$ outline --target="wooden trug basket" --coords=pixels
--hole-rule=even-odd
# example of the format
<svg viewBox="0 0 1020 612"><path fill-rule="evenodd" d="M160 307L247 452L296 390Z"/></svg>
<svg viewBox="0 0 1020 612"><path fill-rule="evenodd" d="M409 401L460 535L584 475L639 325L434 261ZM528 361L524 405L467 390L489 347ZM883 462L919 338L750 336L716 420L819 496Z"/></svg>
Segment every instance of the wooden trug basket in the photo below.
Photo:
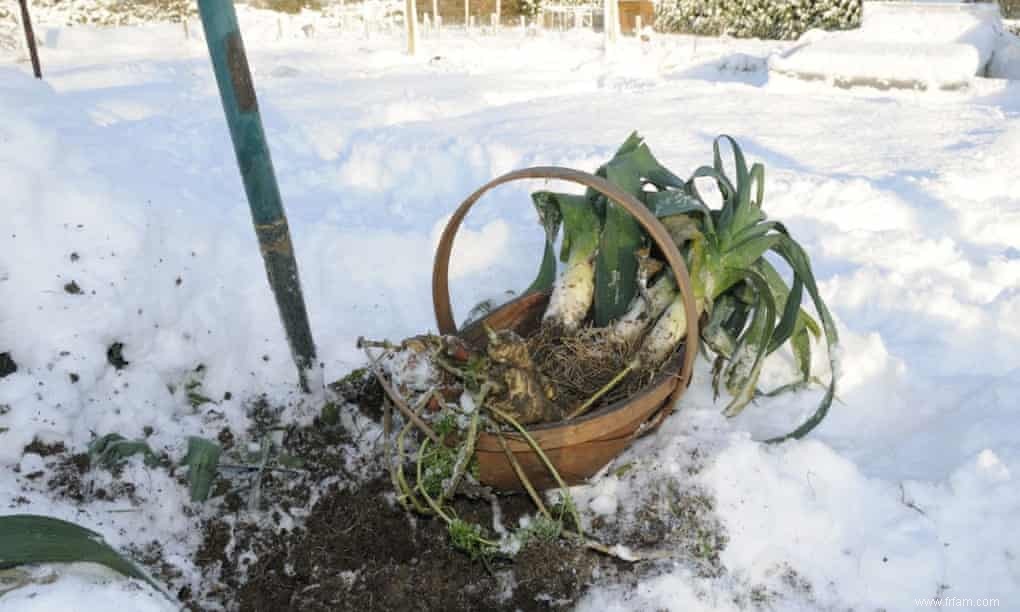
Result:
<svg viewBox="0 0 1020 612"><path fill-rule="evenodd" d="M698 323L688 272L682 256L665 228L641 202L606 180L594 175L560 167L534 167L508 173L479 188L458 207L445 228L436 251L433 273L433 299L438 329L441 334L456 334L481 349L488 341L482 322L495 330L511 328L525 337L540 324L549 296L543 293L527 294L494 310L482 320L458 332L453 318L448 288L448 269L454 238L466 214L484 193L500 184L523 179L558 179L590 187L630 212L656 243L674 272L687 314L687 338L698 338ZM696 351L684 344L647 387L629 398L604 406L571 421L533 426L528 431L569 485L579 484L592 476L627 447L636 438L654 431L672 411L689 384ZM523 488L496 436L482 432L475 447L482 482L501 490L519 490ZM525 439L517 433L504 433L507 444L536 488L545 489L558 486L552 476Z"/></svg>

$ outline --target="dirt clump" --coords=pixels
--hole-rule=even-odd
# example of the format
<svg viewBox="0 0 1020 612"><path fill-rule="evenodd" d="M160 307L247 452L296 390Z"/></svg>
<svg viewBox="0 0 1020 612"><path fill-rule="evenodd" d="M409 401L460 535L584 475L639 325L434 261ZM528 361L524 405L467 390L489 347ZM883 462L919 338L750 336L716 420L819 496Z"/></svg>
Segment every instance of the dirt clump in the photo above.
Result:
<svg viewBox="0 0 1020 612"><path fill-rule="evenodd" d="M220 574L219 588L206 594L229 610L261 611L296 610L359 610L541 610L558 608L576 602L592 579L593 572L605 560L584 549L558 543L537 543L522 550L515 560L498 559L474 560L451 547L445 526L438 520L411 516L391 501L391 483L380 477L353 491L337 485L324 490L301 528L279 530L253 529L221 520L210 521L197 560L200 565ZM507 505L520 507L524 500L515 498Z"/></svg>

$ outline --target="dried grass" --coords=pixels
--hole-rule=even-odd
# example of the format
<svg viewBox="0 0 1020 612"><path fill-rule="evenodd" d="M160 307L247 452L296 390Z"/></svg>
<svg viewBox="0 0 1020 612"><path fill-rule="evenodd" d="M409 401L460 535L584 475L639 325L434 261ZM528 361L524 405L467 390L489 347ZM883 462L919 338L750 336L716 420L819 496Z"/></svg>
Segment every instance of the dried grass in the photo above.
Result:
<svg viewBox="0 0 1020 612"><path fill-rule="evenodd" d="M613 341L608 328L585 327L573 335L565 335L550 326L542 326L526 340L533 360L537 368L556 389L556 401L569 411L585 402L608 383L627 366L635 347L623 346ZM648 372L635 372L627 377L600 400L596 407L612 403L631 395L645 386L649 378Z"/></svg>

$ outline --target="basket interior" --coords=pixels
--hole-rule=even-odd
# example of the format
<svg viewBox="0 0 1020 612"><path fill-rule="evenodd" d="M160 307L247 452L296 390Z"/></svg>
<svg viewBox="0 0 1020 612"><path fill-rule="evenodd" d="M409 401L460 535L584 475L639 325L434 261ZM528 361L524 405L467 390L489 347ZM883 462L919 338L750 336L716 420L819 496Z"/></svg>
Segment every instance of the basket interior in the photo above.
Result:
<svg viewBox="0 0 1020 612"><path fill-rule="evenodd" d="M457 335L475 347L484 348L488 343L488 336L483 326L487 325L494 330L511 329L526 337L538 329L550 295L544 292L535 292L517 298L491 311L486 317L467 326ZM675 352L647 386L632 397L604 405L584 415L571 420L569 425L575 425L604 416L621 409L661 386L678 384L686 346L685 342ZM531 425L527 427L529 431L539 431L564 427L564 421Z"/></svg>

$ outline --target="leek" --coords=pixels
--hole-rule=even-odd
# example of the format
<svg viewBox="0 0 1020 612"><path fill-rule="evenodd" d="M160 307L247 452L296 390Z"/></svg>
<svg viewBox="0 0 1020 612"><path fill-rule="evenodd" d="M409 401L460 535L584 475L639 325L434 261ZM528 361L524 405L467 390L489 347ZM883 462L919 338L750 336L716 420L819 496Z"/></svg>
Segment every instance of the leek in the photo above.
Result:
<svg viewBox="0 0 1020 612"><path fill-rule="evenodd" d="M549 304L544 315L544 324L552 325L568 334L576 332L582 325L592 305L595 287L595 259L598 247L601 226L598 216L588 200L584 196L564 194L546 194L555 203L562 216L564 233L560 256L566 267L554 283Z"/></svg>

